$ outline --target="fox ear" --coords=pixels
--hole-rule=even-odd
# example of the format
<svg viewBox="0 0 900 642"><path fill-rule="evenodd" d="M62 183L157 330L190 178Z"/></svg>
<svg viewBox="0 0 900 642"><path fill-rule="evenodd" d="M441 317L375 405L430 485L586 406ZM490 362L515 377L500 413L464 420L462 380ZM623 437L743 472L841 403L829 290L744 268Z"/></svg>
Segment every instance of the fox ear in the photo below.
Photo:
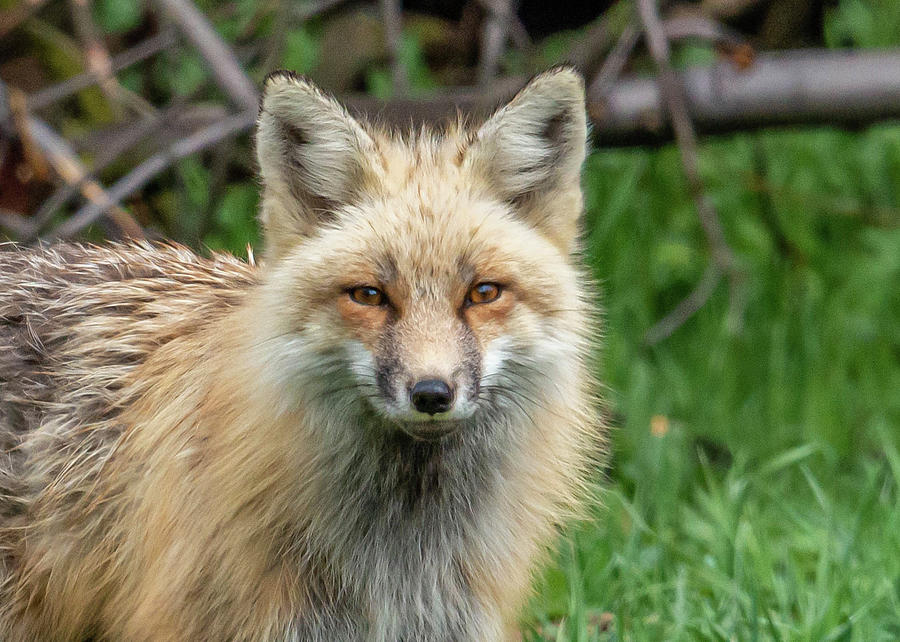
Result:
<svg viewBox="0 0 900 642"><path fill-rule="evenodd" d="M260 217L266 233L267 252L279 256L301 237L311 233L340 207L353 201L371 174L375 145L370 135L342 106L307 80L291 72L273 72L266 78L259 115L256 148L263 186L263 200Z"/></svg>
<svg viewBox="0 0 900 642"><path fill-rule="evenodd" d="M581 210L580 170L585 157L588 135L585 108L585 92L582 77L571 68L561 67L538 75L506 105L499 110L479 128L464 158L478 174L485 177L500 197L514 205L521 216L561 245L568 247L574 239Z"/></svg>

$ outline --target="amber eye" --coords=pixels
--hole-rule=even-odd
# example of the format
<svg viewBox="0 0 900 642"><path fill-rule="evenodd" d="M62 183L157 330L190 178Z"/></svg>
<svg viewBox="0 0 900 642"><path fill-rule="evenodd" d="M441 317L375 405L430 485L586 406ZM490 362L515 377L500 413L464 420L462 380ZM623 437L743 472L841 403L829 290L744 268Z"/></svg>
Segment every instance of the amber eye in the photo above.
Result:
<svg viewBox="0 0 900 642"><path fill-rule="evenodd" d="M467 304L479 304L490 303L498 299L501 293L501 289L499 285L492 283L479 283L470 289L466 297Z"/></svg>
<svg viewBox="0 0 900 642"><path fill-rule="evenodd" d="M382 305L387 301L386 297L382 291L374 287L368 286L353 287L349 292L350 299L361 305L376 306Z"/></svg>

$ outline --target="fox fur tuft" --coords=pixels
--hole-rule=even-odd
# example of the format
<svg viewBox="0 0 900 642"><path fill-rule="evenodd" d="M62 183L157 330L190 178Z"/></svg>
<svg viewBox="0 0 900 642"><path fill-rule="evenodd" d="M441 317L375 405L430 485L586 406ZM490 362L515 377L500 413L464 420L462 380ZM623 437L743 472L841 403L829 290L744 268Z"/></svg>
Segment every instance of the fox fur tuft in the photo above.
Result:
<svg viewBox="0 0 900 642"><path fill-rule="evenodd" d="M204 259L174 244L60 245L42 249L0 247L0 641L173 640L488 642L515 638L515 624L534 572L563 521L577 514L605 441L591 357L599 330L593 319L593 293L578 260L578 224L583 204L579 177L587 146L583 80L561 67L539 76L482 125L399 135L355 119L339 103L300 76L281 71L266 78L258 125L257 151L263 187L260 217L267 238L264 259L249 264L222 254Z"/></svg>

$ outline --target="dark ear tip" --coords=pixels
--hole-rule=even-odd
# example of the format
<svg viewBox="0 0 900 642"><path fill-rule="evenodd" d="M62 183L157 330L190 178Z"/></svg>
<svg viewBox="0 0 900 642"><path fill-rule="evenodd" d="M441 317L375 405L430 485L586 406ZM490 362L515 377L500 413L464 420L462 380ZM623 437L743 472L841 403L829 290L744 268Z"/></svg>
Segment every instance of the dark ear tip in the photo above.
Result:
<svg viewBox="0 0 900 642"><path fill-rule="evenodd" d="M310 80L306 76L290 70L283 69L279 69L268 73L263 81L263 86L264 90L268 89L271 85L279 84L285 82L290 82L298 84L310 84Z"/></svg>

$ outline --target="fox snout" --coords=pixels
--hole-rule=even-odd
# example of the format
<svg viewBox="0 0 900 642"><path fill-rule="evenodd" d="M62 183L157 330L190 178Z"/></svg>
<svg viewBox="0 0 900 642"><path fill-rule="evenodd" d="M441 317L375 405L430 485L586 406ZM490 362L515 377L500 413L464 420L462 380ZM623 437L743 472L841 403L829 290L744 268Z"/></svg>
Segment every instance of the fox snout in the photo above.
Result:
<svg viewBox="0 0 900 642"><path fill-rule="evenodd" d="M454 389L446 382L440 379L426 379L417 382L410 390L410 399L413 406L418 412L430 415L448 412L452 407L454 398Z"/></svg>

